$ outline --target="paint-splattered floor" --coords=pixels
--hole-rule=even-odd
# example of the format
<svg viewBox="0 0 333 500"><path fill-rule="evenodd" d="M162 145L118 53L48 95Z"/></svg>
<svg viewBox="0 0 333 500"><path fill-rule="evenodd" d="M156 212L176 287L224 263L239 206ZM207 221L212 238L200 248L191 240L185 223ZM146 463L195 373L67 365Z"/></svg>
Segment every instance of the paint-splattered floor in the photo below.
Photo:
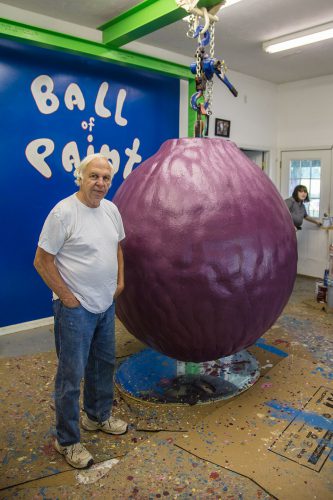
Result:
<svg viewBox="0 0 333 500"><path fill-rule="evenodd" d="M72 470L52 448L52 438L54 414L52 399L52 386L56 360L54 352L38 353L37 341L36 354L32 354L30 341L26 356L7 357L0 360L2 387L0 397L3 410L0 425L0 498L43 499L75 499L96 498L116 500L131 499L177 498L246 500L259 499L266 500L272 497L252 481L215 464L198 458L174 445L174 440L192 429L206 416L224 403L216 403L212 406L184 408L149 407L129 401L125 401L117 394L116 414L127 417L131 424L128 434L123 437L106 436L99 433L83 433L83 440L101 463L99 469L78 472ZM273 346L271 351L264 349L260 360L266 371L279 360L274 349L324 362L328 374L333 372L333 315L322 311L322 305L316 303L314 298L315 280L298 276L293 295L280 318L270 331L261 340ZM118 325L118 356L124 357L140 349L141 345ZM10 353L10 335L0 338L0 346L6 341L6 352ZM25 333L20 333L21 343L20 354L24 352L23 339ZM297 493L293 492L293 498L297 500Z"/></svg>

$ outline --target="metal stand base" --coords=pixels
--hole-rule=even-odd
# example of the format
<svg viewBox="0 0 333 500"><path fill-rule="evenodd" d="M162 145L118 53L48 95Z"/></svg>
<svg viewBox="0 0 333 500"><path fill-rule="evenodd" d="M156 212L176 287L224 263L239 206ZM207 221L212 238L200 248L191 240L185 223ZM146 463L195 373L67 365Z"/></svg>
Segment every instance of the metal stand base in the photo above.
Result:
<svg viewBox="0 0 333 500"><path fill-rule="evenodd" d="M199 363L181 362L159 353L151 349L146 349L127 358L118 368L115 381L118 388L128 396L153 403L171 403L192 405L227 399L235 396L246 390L256 382L260 374L260 367L255 357L249 351L244 350L230 356L211 361Z"/></svg>

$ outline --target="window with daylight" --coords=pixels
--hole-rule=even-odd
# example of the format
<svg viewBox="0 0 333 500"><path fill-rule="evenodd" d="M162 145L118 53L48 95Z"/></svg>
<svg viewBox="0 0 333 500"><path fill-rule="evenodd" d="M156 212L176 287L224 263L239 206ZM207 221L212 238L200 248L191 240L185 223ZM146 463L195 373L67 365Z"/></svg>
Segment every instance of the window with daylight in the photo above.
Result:
<svg viewBox="0 0 333 500"><path fill-rule="evenodd" d="M290 160L289 179L289 193L290 197L296 185L305 185L308 190L310 201L306 207L309 216L315 217L319 217L320 197L320 186L321 166L321 162L319 159L307 160Z"/></svg>

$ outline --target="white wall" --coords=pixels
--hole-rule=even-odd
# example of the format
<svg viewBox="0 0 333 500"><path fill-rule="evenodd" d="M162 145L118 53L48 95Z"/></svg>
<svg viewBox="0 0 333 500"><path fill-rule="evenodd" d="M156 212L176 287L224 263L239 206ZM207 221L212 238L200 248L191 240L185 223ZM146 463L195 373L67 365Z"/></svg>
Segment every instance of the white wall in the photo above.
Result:
<svg viewBox="0 0 333 500"><path fill-rule="evenodd" d="M280 149L297 147L301 148L308 147L314 148L318 147L329 146L333 145L333 75L328 76L279 85L278 92L278 145Z"/></svg>
<svg viewBox="0 0 333 500"><path fill-rule="evenodd" d="M219 118L226 119L231 121L230 133L230 139L242 148L269 151L269 164L267 172L274 182L276 181L277 161L277 148L278 122L277 118L278 108L278 85L230 70L226 75L238 92L238 97L235 98L224 84L217 79L214 82L213 105L213 114L210 119L209 136L214 138L215 126L215 118Z"/></svg>
<svg viewBox="0 0 333 500"><path fill-rule="evenodd" d="M216 117L231 120L230 139L242 147L252 149L268 149L276 146L277 134L277 109L278 85L236 72L230 70L226 75L238 91L238 97L235 98L224 84L217 79L214 82L213 113L213 118ZM211 127L209 136L214 136L214 127Z"/></svg>
<svg viewBox="0 0 333 500"><path fill-rule="evenodd" d="M215 118L223 118L231 121L231 128L230 139L240 147L247 149L269 151L269 163L267 171L268 175L275 181L278 160L277 155L277 129L278 85L230 70L227 74L228 78L239 92L236 99L219 79L214 78L213 102L212 109L213 113L210 118L209 137L215 137ZM133 42L123 47L124 48L181 64L189 66L193 59L161 49L143 44L139 42ZM186 91L187 87L183 81L181 88L181 98L182 106L180 126L180 136L187 136L187 128L184 124L187 113L188 97Z"/></svg>

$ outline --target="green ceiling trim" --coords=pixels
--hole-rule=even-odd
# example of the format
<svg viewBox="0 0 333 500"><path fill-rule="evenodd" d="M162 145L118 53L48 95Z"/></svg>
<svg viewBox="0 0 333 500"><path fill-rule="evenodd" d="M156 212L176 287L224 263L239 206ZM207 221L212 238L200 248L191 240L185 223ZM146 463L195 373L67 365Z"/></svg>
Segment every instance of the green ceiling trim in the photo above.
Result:
<svg viewBox="0 0 333 500"><path fill-rule="evenodd" d="M121 49L116 49L108 47L103 44L56 32L23 24L18 22L0 18L0 35L4 38L11 39L51 49L61 50L75 54L84 55L121 65L139 69L144 69L158 73L167 76L191 80L194 78L188 67L149 56L144 55Z"/></svg>
<svg viewBox="0 0 333 500"><path fill-rule="evenodd" d="M117 17L104 24L100 28L103 32L103 43L109 46L115 47L119 47L151 33L187 16L187 12L182 8L178 7L175 0L145 0ZM221 0L200 0L197 7L205 7L209 9L221 3ZM184 37L187 29L184 24Z"/></svg>

